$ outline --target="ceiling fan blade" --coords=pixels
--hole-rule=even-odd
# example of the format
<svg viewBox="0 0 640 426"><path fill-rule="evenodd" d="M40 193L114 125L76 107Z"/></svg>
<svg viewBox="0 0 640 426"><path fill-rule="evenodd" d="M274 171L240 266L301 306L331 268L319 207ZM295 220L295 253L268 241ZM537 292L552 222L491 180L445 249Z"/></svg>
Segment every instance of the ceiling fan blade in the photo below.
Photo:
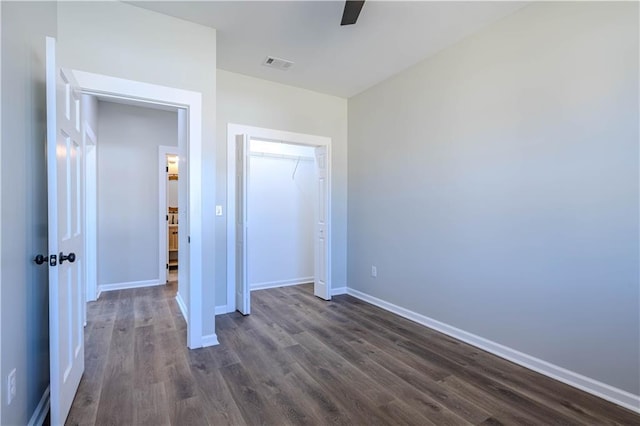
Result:
<svg viewBox="0 0 640 426"><path fill-rule="evenodd" d="M341 24L341 26L350 25L355 24L357 20L363 6L365 2L364 0L360 1L347 0L345 3L345 7L343 13Z"/></svg>

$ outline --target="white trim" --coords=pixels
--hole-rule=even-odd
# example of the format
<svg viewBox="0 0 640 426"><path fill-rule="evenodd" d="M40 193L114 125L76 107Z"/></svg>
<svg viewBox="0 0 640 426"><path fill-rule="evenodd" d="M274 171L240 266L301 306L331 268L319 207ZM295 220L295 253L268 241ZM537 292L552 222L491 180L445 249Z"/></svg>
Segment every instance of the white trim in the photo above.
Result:
<svg viewBox="0 0 640 426"><path fill-rule="evenodd" d="M116 283L104 284L98 286L99 293L118 290L132 289L134 288L149 287L161 285L166 284L156 279L152 280L148 280L127 282Z"/></svg>
<svg viewBox="0 0 640 426"><path fill-rule="evenodd" d="M232 306L222 305L215 307L215 315L221 315L234 312L235 310L236 309Z"/></svg>
<svg viewBox="0 0 640 426"><path fill-rule="evenodd" d="M335 288L331 290L332 296L348 294L348 289L346 286L344 287Z"/></svg>
<svg viewBox="0 0 640 426"><path fill-rule="evenodd" d="M83 127L83 135L85 150L83 173L85 182L84 187L85 194L84 201L84 216L85 260L84 264L85 272L85 278L86 298L85 302L97 300L97 200L97 140L94 133L85 120ZM85 308L84 306L86 320L86 305Z"/></svg>
<svg viewBox="0 0 640 426"><path fill-rule="evenodd" d="M311 277L294 278L294 279L275 281L250 284L250 291L282 287L313 283L314 277L310 276Z"/></svg>
<svg viewBox="0 0 640 426"><path fill-rule="evenodd" d="M203 336L202 341L202 347L207 347L219 345L219 342L216 334L214 333L215 334L211 334Z"/></svg>
<svg viewBox="0 0 640 426"><path fill-rule="evenodd" d="M352 288L347 288L347 294L430 328L462 341L500 357L559 381L636 412L640 413L640 396L622 390L524 353L460 329L423 315L398 306Z"/></svg>
<svg viewBox="0 0 640 426"><path fill-rule="evenodd" d="M202 205L203 186L202 153L202 93L129 80L81 71L74 70L75 77L84 93L99 95L103 97L126 99L144 103L159 104L185 109L188 113L188 132L186 143L179 142L179 149L188 164L188 205L184 208L189 212L184 235L190 235L190 242L187 246L189 262L180 268L189 268L189 321L187 329L187 344L190 349L202 347L203 327L202 296L203 298L202 271L203 219L205 215ZM211 194L215 186L206 189Z"/></svg>
<svg viewBox="0 0 640 426"><path fill-rule="evenodd" d="M235 176L236 168L236 135L246 134L250 138L254 138L262 140L283 142L294 144L312 146L326 146L327 150L327 208L328 212L326 234L328 253L326 257L327 267L327 293L325 299L330 300L331 296L331 269L332 251L331 247L332 223L332 214L331 210L332 200L332 172L331 149L331 138L327 137L242 125L230 123L227 126L227 234L227 306L236 306L235 296L236 258L235 212L236 182Z"/></svg>
<svg viewBox="0 0 640 426"><path fill-rule="evenodd" d="M42 426L48 414L50 407L50 386L47 386L28 423L28 426Z"/></svg>
<svg viewBox="0 0 640 426"><path fill-rule="evenodd" d="M182 296L179 292L176 295L176 301L182 314L184 319L187 324L189 323L188 309Z"/></svg>
<svg viewBox="0 0 640 426"><path fill-rule="evenodd" d="M166 218L168 213L167 206L167 174L166 170L167 164L167 155L179 155L179 148L176 146L158 146L158 186L159 190L158 201L158 215L159 223L158 231L159 239L159 273L158 277L160 282L167 282L167 277L168 271L167 267L168 261L168 228Z"/></svg>

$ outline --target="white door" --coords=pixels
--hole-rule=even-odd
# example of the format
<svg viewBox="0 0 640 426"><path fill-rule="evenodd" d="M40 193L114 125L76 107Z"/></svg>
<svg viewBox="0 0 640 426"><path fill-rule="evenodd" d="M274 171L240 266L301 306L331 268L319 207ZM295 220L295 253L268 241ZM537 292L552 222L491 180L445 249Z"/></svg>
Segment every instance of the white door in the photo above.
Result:
<svg viewBox="0 0 640 426"><path fill-rule="evenodd" d="M80 93L71 73L63 71L56 63L56 43L54 38L46 38L47 145L49 269L50 373L51 425L64 424L84 370L84 354L82 296L83 278L81 264L84 258L81 208L83 204L82 178L82 146L80 126Z"/></svg>
<svg viewBox="0 0 640 426"><path fill-rule="evenodd" d="M318 185L318 210L316 214L317 224L316 223L315 250L314 275L314 294L318 297L328 300L331 300L330 289L330 285L328 284L329 264L329 244L327 230L327 219L329 216L327 158L327 146L320 146L315 149L315 151Z"/></svg>
<svg viewBox="0 0 640 426"><path fill-rule="evenodd" d="M250 314L250 295L248 281L247 266L248 252L246 243L248 240L247 201L248 195L247 191L249 176L248 158L249 150L249 137L246 135L236 135L236 210L235 208L236 246L236 309L244 315Z"/></svg>

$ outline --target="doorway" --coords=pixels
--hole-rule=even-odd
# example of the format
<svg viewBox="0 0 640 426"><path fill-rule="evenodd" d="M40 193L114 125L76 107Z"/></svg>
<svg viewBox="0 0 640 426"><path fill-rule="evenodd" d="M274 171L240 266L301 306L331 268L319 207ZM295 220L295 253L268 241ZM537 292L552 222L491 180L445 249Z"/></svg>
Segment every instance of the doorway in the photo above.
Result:
<svg viewBox="0 0 640 426"><path fill-rule="evenodd" d="M178 149L181 172L187 178L179 180L180 205L186 206L180 211L180 222L186 231L179 234L179 244L186 249L179 251L179 280L190 287L184 302L184 312L187 325L187 345L190 349L218 344L214 336L202 336L202 261L202 242L200 236L202 228L201 196L202 169L198 161L190 165L189 158L200 158L202 150L202 101L200 93L166 87L74 70L73 72L83 94L92 95L126 104L154 106L177 111L178 115ZM192 237L190 243L188 236Z"/></svg>
<svg viewBox="0 0 640 426"><path fill-rule="evenodd" d="M228 124L227 136L228 140L227 173L227 203L228 207L227 226L227 312L238 310L244 314L250 314L250 296L247 246L249 230L247 201L248 189L248 168L251 139L269 142L276 142L305 147L312 147L314 151L314 163L316 168L317 202L315 206L313 238L314 284L314 294L325 300L331 300L331 193L330 189L331 165L330 158L331 138L318 136L232 124Z"/></svg>

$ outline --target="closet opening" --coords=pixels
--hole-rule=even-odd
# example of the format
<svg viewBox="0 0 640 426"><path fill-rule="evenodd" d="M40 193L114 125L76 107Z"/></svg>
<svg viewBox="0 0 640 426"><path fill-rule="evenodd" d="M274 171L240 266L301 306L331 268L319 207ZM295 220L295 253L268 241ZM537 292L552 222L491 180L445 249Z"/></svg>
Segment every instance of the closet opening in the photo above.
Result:
<svg viewBox="0 0 640 426"><path fill-rule="evenodd" d="M227 312L238 311L245 315L251 314L250 294L253 290L309 283L313 283L313 295L326 300L331 300L331 185L330 138L233 124L228 124L227 186L228 202L227 239Z"/></svg>
<svg viewBox="0 0 640 426"><path fill-rule="evenodd" d="M255 139L251 139L249 145L247 208L247 220L251 229L247 237L247 270L250 291L269 288L314 283L314 213L317 208L317 177L313 147Z"/></svg>

